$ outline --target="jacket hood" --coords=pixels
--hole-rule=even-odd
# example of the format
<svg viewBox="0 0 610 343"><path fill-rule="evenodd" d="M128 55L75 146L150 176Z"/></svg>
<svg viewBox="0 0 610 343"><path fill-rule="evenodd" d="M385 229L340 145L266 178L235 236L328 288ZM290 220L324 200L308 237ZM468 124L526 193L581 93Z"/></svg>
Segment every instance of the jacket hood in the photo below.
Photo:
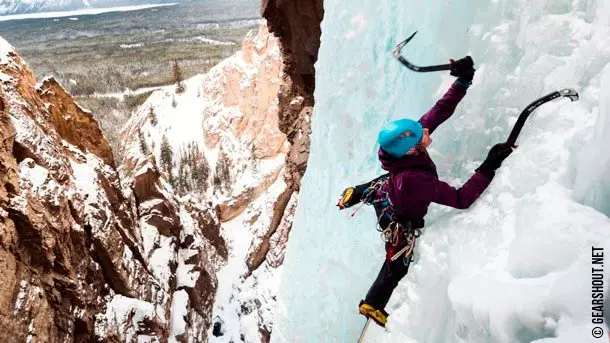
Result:
<svg viewBox="0 0 610 343"><path fill-rule="evenodd" d="M424 169L429 170L436 174L436 168L427 152L425 152L415 155L406 155L399 158L394 157L380 148L378 154L382 169L383 169L391 173L396 173L405 169L415 168L416 169Z"/></svg>

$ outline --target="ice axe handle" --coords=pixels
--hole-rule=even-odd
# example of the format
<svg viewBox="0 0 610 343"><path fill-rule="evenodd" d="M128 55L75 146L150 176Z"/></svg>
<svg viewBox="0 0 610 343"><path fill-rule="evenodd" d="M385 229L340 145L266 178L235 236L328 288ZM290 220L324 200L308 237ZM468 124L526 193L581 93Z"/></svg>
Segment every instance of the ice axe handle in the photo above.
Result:
<svg viewBox="0 0 610 343"><path fill-rule="evenodd" d="M525 123L530 114L537 108L542 105L548 102L561 97L568 97L571 101L575 101L579 99L579 95L575 90L568 88L559 91L555 91L544 96L536 100L528 105L522 112L519 116L506 142L508 144L512 146L515 144L518 137Z"/></svg>

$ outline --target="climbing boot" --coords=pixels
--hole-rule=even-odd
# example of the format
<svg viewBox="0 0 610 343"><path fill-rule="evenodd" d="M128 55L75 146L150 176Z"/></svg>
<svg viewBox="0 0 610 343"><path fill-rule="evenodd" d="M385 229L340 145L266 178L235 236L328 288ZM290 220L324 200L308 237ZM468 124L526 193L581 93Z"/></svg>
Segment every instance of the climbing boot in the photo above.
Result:
<svg viewBox="0 0 610 343"><path fill-rule="evenodd" d="M372 319L376 323L382 327L385 327L389 314L382 309L376 309L371 305L361 300L359 304L359 313L363 315L368 318Z"/></svg>

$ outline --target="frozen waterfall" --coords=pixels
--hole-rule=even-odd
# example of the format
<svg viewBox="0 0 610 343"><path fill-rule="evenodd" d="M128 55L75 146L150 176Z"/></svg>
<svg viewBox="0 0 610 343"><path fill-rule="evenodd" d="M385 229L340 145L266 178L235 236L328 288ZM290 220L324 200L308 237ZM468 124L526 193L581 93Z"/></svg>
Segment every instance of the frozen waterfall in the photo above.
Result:
<svg viewBox="0 0 610 343"><path fill-rule="evenodd" d="M358 301L364 297L385 257L372 208L361 209L354 218L334 206L343 188L367 181L382 173L377 158L376 134L387 121L404 117L418 119L454 81L447 72L418 74L406 69L391 56L392 46L416 30L420 31L403 52L416 64L441 64L471 54L477 69L474 83L454 115L434 133L430 153L439 170L440 178L455 186L463 184L485 157L491 145L505 140L520 111L531 101L551 91L570 86L580 92L580 101L559 100L540 107L529 119L518 140L519 148L507 159L482 197L467 211L432 205L426 219L427 224L416 248L414 265L395 291L386 310L391 314L386 330L376 327L368 331L368 342L538 342L607 342L606 334L597 341L591 336L591 247L604 247L610 255L610 32L610 0L482 0L350 1L324 0L325 16L322 26L322 42L316 67L316 103L313 117L311 154L284 266L277 318L271 342L355 342L365 321L357 312Z"/></svg>

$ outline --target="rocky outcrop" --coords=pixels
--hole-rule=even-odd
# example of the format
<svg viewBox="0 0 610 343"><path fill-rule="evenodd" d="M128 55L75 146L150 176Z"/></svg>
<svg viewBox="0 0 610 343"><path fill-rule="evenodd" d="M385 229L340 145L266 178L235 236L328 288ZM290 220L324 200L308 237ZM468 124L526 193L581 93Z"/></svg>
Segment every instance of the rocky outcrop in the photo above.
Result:
<svg viewBox="0 0 610 343"><path fill-rule="evenodd" d="M33 74L9 44L0 38L0 204L0 326L0 342L85 342L98 341L121 342L139 339L165 341L172 336L182 336L199 341L205 340L211 320L210 307L216 291L215 265L222 264L223 257L206 239L204 233L208 226L219 225L211 207L199 207L201 219L192 217L183 203L177 202L162 174L150 163L134 166L134 178L122 180L115 168L112 154L92 115L80 108L58 83L49 78L37 88Z"/></svg>
<svg viewBox="0 0 610 343"><path fill-rule="evenodd" d="M114 158L109 143L102 134L101 130L99 125L90 112L85 110L78 105L69 93L52 77L49 77L44 79L37 89L37 91L48 106L48 110L50 113L49 122L55 129L62 139L77 147L82 151L92 153L101 159L110 166L114 166Z"/></svg>
<svg viewBox="0 0 610 343"><path fill-rule="evenodd" d="M133 187L135 199L138 205L139 215L142 221L158 229L160 234L169 237L179 237L181 228L178 215L179 211L178 205L174 203L170 195L161 191L160 186L162 176L156 165L151 160L144 160L143 164L137 166L137 171L133 178Z"/></svg>
<svg viewBox="0 0 610 343"><path fill-rule="evenodd" d="M0 186L0 202L5 205L9 199L9 195L13 195L19 193L19 180L16 160L12 157L15 133L15 129L9 117L7 100L2 92L0 95Z"/></svg>
<svg viewBox="0 0 610 343"><path fill-rule="evenodd" d="M4 305L0 311L0 321L10 323L16 333L22 333L25 339L53 342L70 338L77 341L86 341L93 337L94 314L103 307L103 296L112 292L132 296L138 294L144 298L150 298L145 286L150 283L146 268L136 261L124 263L123 254L131 249L126 242L132 237L133 217L129 211L120 210L122 196L116 172L96 156L81 151L62 138L49 119L48 104L36 90L34 76L8 43L0 39L0 76L4 110L0 112L4 136L2 149L3 183L2 199L3 237L0 252L4 264L0 300Z"/></svg>
<svg viewBox="0 0 610 343"><path fill-rule="evenodd" d="M261 14L267 21L269 30L280 38L282 54L285 61L284 70L296 86L302 88L306 95L313 95L315 84L315 72L314 65L317 59L320 43L321 29L320 24L324 15L323 0L297 0L288 2L280 0L261 0Z"/></svg>
<svg viewBox="0 0 610 343"><path fill-rule="evenodd" d="M184 81L185 91L177 94L172 86L153 93L123 128L123 139L122 153L125 158L123 165L126 171L132 170L139 160L151 154L168 179L172 179L177 190L184 194L184 190L198 194L203 198L208 198L207 192L213 187L214 201L219 204L221 221L227 221L236 217L246 209L248 204L263 193L277 179L284 165L289 146L285 135L280 129L278 113L278 94L282 80L282 60L277 39L270 34L264 22L257 30L249 33L244 39L242 50L214 67L209 72ZM172 166L163 165L162 147L164 135L171 155ZM151 107L155 114L155 121L150 119ZM204 174L199 180L192 180L192 176ZM239 182L246 177L248 182ZM191 156L196 156L194 164ZM199 169L203 164L205 171ZM175 118L181 118L177 124Z"/></svg>
<svg viewBox="0 0 610 343"><path fill-rule="evenodd" d="M208 106L204 109L203 124L205 128L204 137L207 148L211 149L219 147L221 142L225 142L223 149L231 150L226 162L230 170L235 170L245 162L249 164L248 169L256 169L256 166L264 161L276 160L275 167L269 171L251 170L255 180L249 184L238 187L230 186L229 194L219 202L219 216L222 221L227 221L235 218L246 209L251 202L262 194L277 180L283 165L279 158L284 159L289 147L286 136L280 129L278 110L278 92L280 92L282 60L277 39L273 37L263 22L257 32L252 31L245 37L241 51L212 69L203 79L203 95L212 102L213 106ZM229 183L234 185L240 176L234 174Z"/></svg>
<svg viewBox="0 0 610 343"><path fill-rule="evenodd" d="M123 131L123 169L128 176L149 160L163 179L169 180L175 192L189 199L189 211L202 227L203 236L213 252L210 259L219 272L216 286L197 281L193 289L181 295L194 304L207 303L196 294L210 294L209 288L218 287L220 295L213 300L213 316L231 321L235 332L227 332L228 340L265 341L273 327L273 311L277 289L278 268L282 264L298 196L298 183L305 169L309 146L309 117L314 95L306 93L313 90L313 65L307 70L300 68L298 84L285 74L287 66L278 41L263 24L245 37L242 50L205 73L184 81L184 92L177 93L174 86L154 92L129 121ZM204 204L215 208L220 222L216 225L195 215L193 209ZM136 194L142 193L153 176L151 171L133 176ZM251 329L244 330L249 334L241 338L241 327L259 323L258 336L250 336Z"/></svg>
<svg viewBox="0 0 610 343"><path fill-rule="evenodd" d="M0 330L0 341L8 342L13 339L25 340L25 331L18 331L23 328L10 317L13 310L13 294L19 286L16 278L18 262L14 255L9 249L14 245L18 238L14 222L8 216L9 201L11 197L20 192L19 187L19 181L16 162L12 155L12 150L14 143L15 129L10 120L7 100L3 93L0 100L0 214L0 326L6 329Z"/></svg>
<svg viewBox="0 0 610 343"><path fill-rule="evenodd" d="M261 0L261 14L267 20L270 31L280 38L282 57L284 61L283 71L284 75L278 96L279 100L279 119L280 129L286 134L291 146L286 163L286 172L289 183L293 189L298 190L300 186L300 181L306 170L309 153L311 126L311 117L314 104L315 74L314 65L316 61L320 44L321 29L320 24L323 18L324 12L322 0L309 1L305 0L288 1L276 0Z"/></svg>
<svg viewBox="0 0 610 343"><path fill-rule="evenodd" d="M285 246L286 245L281 243L287 243L287 240L283 242L281 240L275 241L271 241L271 237L276 233L285 214L294 214L294 207L292 210L286 211L288 204L294 193L294 190L288 188L279 196L273 207L271 223L267 231L263 236L259 244L253 246L246 262L249 270L253 271L260 267L262 263L266 260L268 254L272 246L277 247ZM275 268L281 264L281 260L279 264L275 263ZM283 255L281 259L283 262Z"/></svg>
<svg viewBox="0 0 610 343"><path fill-rule="evenodd" d="M262 176L261 181L254 185L249 186L237 195L226 198L218 204L218 214L221 221L228 221L234 219L246 209L255 199L264 194L271 185L276 182L281 173L282 169L275 169L271 174Z"/></svg>
<svg viewBox="0 0 610 343"><path fill-rule="evenodd" d="M222 137L227 137L230 132L234 138L239 138L247 145L251 145L253 157L257 159L267 159L276 157L280 153L287 153L286 136L279 128L278 117L278 94L281 83L281 76L282 60L277 39L270 34L263 23L256 32L252 30L245 38L240 52L222 62L207 73L203 82L203 94L217 106L208 106L204 112L205 138L208 148L214 148L219 144Z"/></svg>

